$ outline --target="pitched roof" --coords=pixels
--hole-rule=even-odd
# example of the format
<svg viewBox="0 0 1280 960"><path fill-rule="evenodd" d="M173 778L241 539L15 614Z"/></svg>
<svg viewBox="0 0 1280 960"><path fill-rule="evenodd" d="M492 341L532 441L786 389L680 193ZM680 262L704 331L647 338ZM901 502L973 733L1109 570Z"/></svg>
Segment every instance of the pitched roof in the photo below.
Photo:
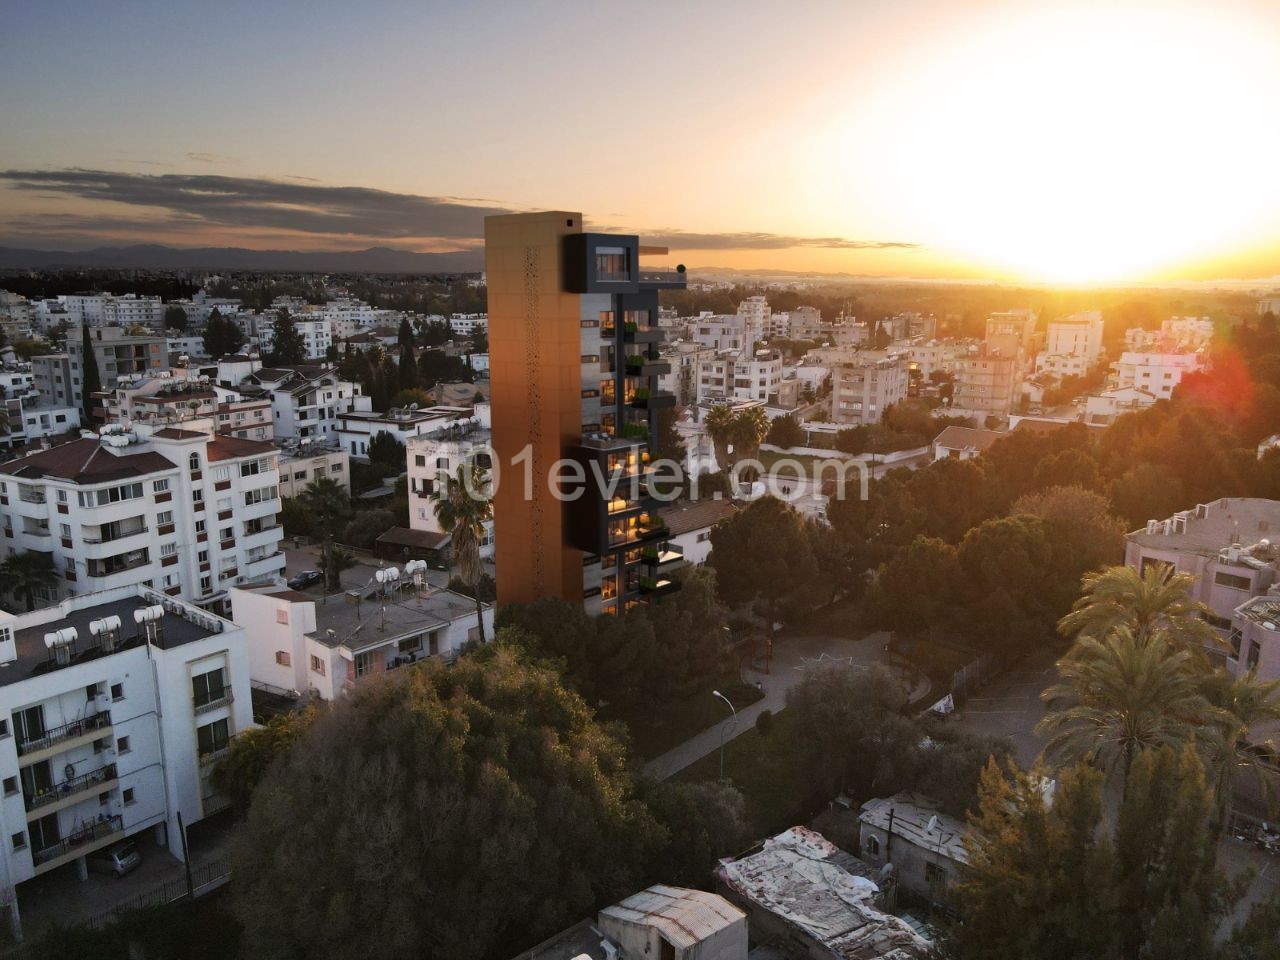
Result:
<svg viewBox="0 0 1280 960"><path fill-rule="evenodd" d="M708 528L733 515L738 509L730 499L705 499L694 501L682 502L658 509L660 515L672 537L694 531Z"/></svg>
<svg viewBox="0 0 1280 960"><path fill-rule="evenodd" d="M687 950L725 929L745 920L746 914L719 895L702 891L658 884L650 887L600 911L600 916L625 924L632 924L658 929L665 940L681 950Z"/></svg>
<svg viewBox="0 0 1280 960"><path fill-rule="evenodd" d="M168 427L155 432L153 436L165 439L188 439L206 437L209 435L198 431L191 431L178 428Z"/></svg>
<svg viewBox="0 0 1280 960"><path fill-rule="evenodd" d="M1003 435L998 432L983 429L952 425L945 428L934 440L934 444L950 449L973 449L980 452L984 451Z"/></svg>
<svg viewBox="0 0 1280 960"><path fill-rule="evenodd" d="M140 476L175 469L176 465L162 454L152 451L118 454L107 452L96 439L83 438L78 440L33 453L0 466L0 473L25 479L53 478L88 484Z"/></svg>
<svg viewBox="0 0 1280 960"><path fill-rule="evenodd" d="M257 455L273 452L275 448L271 442L237 438L225 435L216 435L208 445L208 461L213 462Z"/></svg>
<svg viewBox="0 0 1280 960"><path fill-rule="evenodd" d="M1016 431L1045 433L1053 432L1077 421L1057 420L1027 417L1019 420L1013 429Z"/></svg>

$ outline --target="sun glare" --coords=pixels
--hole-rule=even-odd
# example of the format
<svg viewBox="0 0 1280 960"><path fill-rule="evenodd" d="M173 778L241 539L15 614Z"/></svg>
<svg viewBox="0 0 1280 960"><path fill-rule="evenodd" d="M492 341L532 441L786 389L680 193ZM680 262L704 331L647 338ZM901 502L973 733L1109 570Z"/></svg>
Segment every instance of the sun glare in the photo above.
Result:
<svg viewBox="0 0 1280 960"><path fill-rule="evenodd" d="M1280 92L1275 59L1267 52L1274 42L1274 26L1232 19L1215 6L1198 11L1166 4L1122 13L1091 6L1025 16L1012 24L979 23L924 65L912 64L862 108L858 127L894 131L880 148L880 196L900 205L921 240L940 255L1017 279L1070 283L1139 279L1241 242L1261 242L1280 220L1280 179L1274 175L1280 131L1268 118ZM866 183L844 182L842 190L865 192Z"/></svg>

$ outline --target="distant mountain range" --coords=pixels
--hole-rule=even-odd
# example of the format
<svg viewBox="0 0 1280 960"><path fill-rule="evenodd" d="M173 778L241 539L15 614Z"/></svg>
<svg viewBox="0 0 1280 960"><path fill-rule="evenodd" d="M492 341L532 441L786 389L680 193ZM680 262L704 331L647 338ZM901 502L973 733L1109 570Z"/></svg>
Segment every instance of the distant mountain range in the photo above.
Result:
<svg viewBox="0 0 1280 960"><path fill-rule="evenodd" d="M331 273L357 272L378 273L451 273L474 272L483 270L483 250L440 253L423 253L380 247L349 251L314 251L258 250L234 247L180 248L158 245L133 245L118 247L103 247L78 251L33 250L0 246L0 269L85 268L187 270L248 270Z"/></svg>

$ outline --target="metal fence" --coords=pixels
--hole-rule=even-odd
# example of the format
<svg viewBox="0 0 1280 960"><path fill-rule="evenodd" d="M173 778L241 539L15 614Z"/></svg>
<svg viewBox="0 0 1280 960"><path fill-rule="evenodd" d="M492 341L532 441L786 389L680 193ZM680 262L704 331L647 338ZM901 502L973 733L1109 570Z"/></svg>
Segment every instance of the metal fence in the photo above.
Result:
<svg viewBox="0 0 1280 960"><path fill-rule="evenodd" d="M117 921L121 915L133 911L167 905L187 897L188 893L186 878L180 877L165 882L154 888L120 903L110 910L96 915L83 922L90 927L101 928ZM196 898L219 888L229 881L231 873L230 858L223 858L192 867L192 886Z"/></svg>

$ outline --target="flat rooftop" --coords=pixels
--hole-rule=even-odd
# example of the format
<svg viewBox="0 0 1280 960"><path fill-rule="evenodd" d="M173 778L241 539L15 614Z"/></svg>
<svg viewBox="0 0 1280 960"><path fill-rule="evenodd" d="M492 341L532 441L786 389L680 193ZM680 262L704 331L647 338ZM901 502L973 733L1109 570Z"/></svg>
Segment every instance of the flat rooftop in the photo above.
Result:
<svg viewBox="0 0 1280 960"><path fill-rule="evenodd" d="M110 655L102 652L98 638L91 636L89 626L92 621L118 615L122 622L116 650L138 646L144 641L142 626L134 622L134 611L161 602L157 594L155 598L133 595L71 610L62 617L51 617L43 622L16 630L14 636L18 659L0 667L0 685L5 685L64 668L56 665L44 641L44 634L68 627L75 627L77 634L71 666ZM171 600L160 623L160 636L156 646L168 650L205 638L221 631L223 621L209 614L199 614L208 624L199 623L173 612L174 606ZM20 615L12 622L16 626L32 615ZM59 609L55 607L35 613L48 613Z"/></svg>
<svg viewBox="0 0 1280 960"><path fill-rule="evenodd" d="M358 591L329 595L326 602L315 601L316 629L311 636L330 647L346 645L354 651L376 646L394 639L443 627L457 619L475 614L475 602L472 598L441 588L423 588L421 595L415 596L412 585L386 598L377 595L373 587L363 588L358 592L361 598L358 605L350 595Z"/></svg>
<svg viewBox="0 0 1280 960"><path fill-rule="evenodd" d="M1264 597L1252 598L1236 608L1236 613L1243 618L1259 624L1266 629L1274 632L1280 629L1280 597Z"/></svg>
<svg viewBox="0 0 1280 960"><path fill-rule="evenodd" d="M892 813L892 834L907 841L920 848L934 851L958 862L967 863L967 853L962 840L968 829L963 822L940 812L936 802L909 794L900 794L890 797L872 799L863 804L859 817L861 821L888 832Z"/></svg>
<svg viewBox="0 0 1280 960"><path fill-rule="evenodd" d="M1261 539L1275 539L1280 536L1280 501L1257 498L1223 498L1204 505L1203 516L1198 516L1199 506L1174 515L1169 521L1184 521L1178 530L1179 523L1162 521L1155 532L1149 534L1145 527L1126 535L1129 541L1156 549L1177 550L1215 557L1220 550L1234 543L1245 546L1257 543ZM1169 532L1164 532L1167 524Z"/></svg>

